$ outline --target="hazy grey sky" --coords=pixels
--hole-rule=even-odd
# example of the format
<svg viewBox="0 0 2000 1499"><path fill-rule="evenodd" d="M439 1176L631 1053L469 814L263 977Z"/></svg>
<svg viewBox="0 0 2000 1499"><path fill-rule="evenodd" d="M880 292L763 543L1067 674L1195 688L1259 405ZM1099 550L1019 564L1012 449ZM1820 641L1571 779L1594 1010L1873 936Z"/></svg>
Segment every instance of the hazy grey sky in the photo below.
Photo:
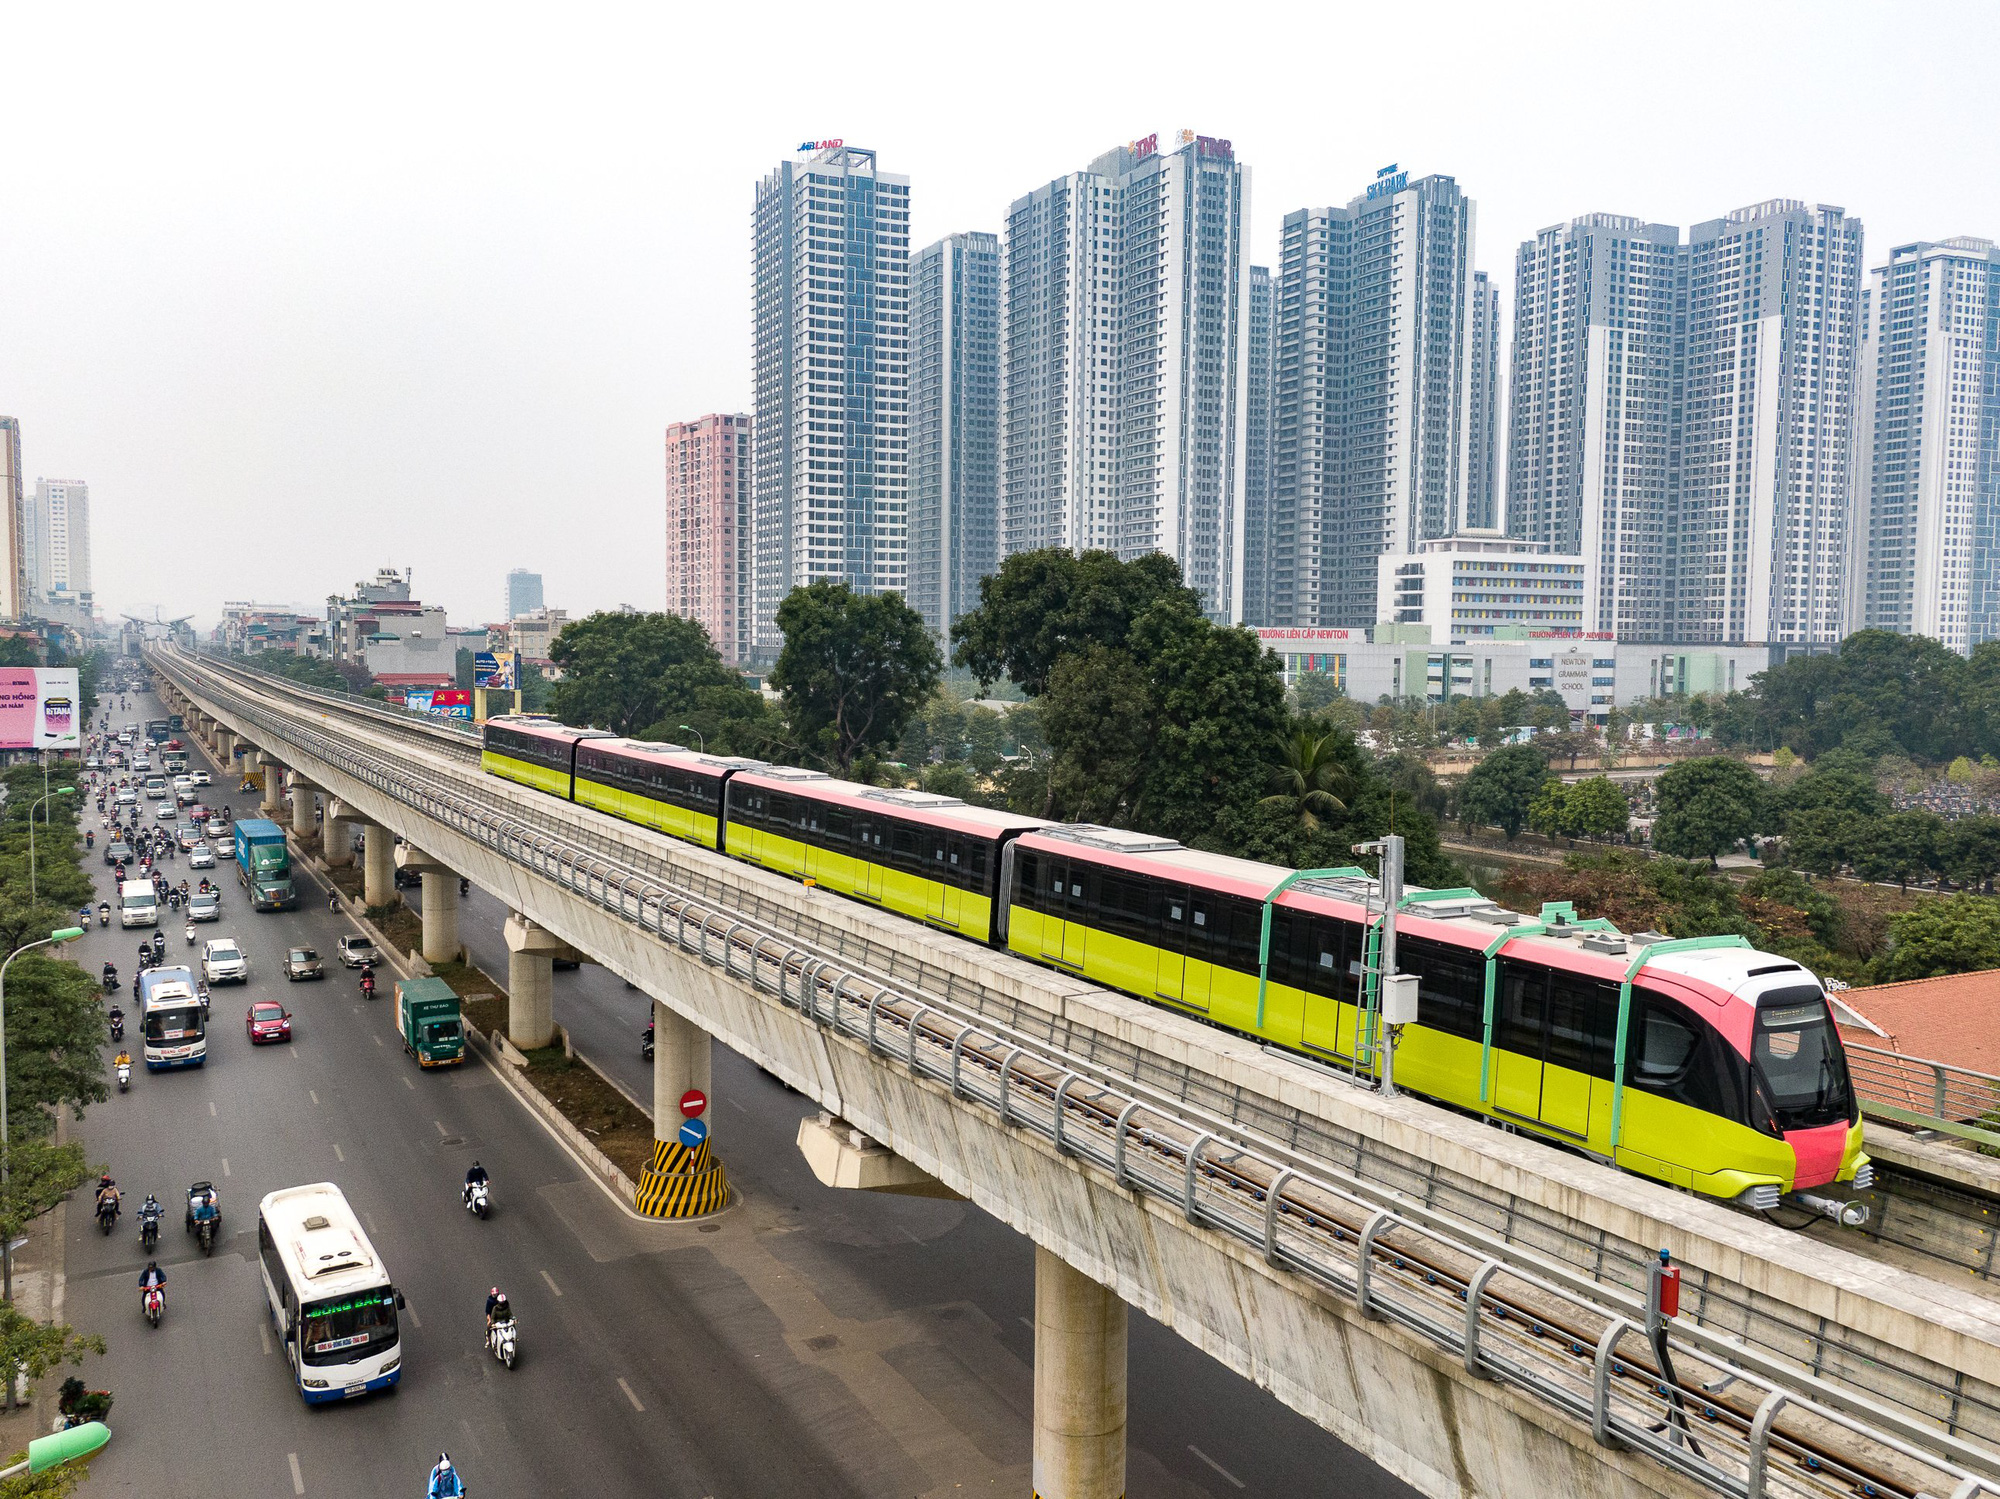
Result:
<svg viewBox="0 0 2000 1499"><path fill-rule="evenodd" d="M913 180L913 248L953 229L997 228L1009 200L1116 143L1185 126L1231 139L1252 169L1256 256L1269 264L1286 210L1350 198L1384 165L1454 174L1479 203L1479 256L1511 311L1513 247L1541 226L1597 209L1686 225L1771 196L1841 204L1865 219L1869 264L1908 239L2000 233L1991 105L2000 7L1795 3L1599 4L667 7L18 5L0 9L0 410L22 420L25 472L91 482L98 596L110 610L157 604L211 621L224 599L317 600L385 562L415 567L417 591L466 623L497 616L507 568L541 568L551 603L575 610L663 600L662 423L749 403L748 224L755 180L802 140L839 135Z"/></svg>

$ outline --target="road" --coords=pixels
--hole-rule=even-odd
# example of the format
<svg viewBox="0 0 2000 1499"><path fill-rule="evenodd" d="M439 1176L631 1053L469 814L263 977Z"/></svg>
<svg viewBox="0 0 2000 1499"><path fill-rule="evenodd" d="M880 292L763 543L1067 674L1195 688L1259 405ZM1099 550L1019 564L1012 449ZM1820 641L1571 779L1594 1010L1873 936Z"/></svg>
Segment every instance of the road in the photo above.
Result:
<svg viewBox="0 0 2000 1499"><path fill-rule="evenodd" d="M90 1492L151 1495L414 1493L439 1447L449 1448L481 1495L910 1495L1027 1492L1032 1410L1032 1251L1026 1240L969 1204L828 1190L809 1174L793 1141L809 1102L718 1045L711 1120L741 1204L710 1224L649 1226L626 1217L484 1067L424 1075L398 1049L387 999L367 1005L342 971L320 984L285 984L283 948L301 941L329 954L343 926L303 881L300 911L251 916L232 881L214 934L238 937L252 960L247 988L217 990L205 1069L135 1076L131 1092L92 1109L74 1131L136 1201L150 1189L169 1205L167 1319L155 1332L140 1319L135 1278L142 1263L131 1213L108 1239L75 1206L67 1221L67 1319L111 1344L89 1380L115 1392L118 1439L99 1462ZM1130 1327L1130 1493L1136 1498L1339 1491L1369 1499L1413 1492L1171 1333L1136 1312ZM328 1178L343 1186L408 1299L404 1385L396 1395L315 1411L298 1401L268 1332L254 1247L256 1200L278 1187ZM578 1047L639 1098L650 1100L650 1072L637 1050L649 1003L601 968L557 974L556 1010ZM180 1231L179 1196L200 1176L223 1189L227 1232L208 1261ZM482 1352L479 1306L497 1282L519 1308L524 1356L511 1375ZM500 905L477 891L462 901L461 933L480 967L505 975ZM250 1048L241 1025L247 1000L270 995L291 1005L297 1038L288 1046ZM457 1183L475 1155L494 1174L496 1213L482 1224L458 1208ZM84 939L76 956L93 971L108 955L128 975L137 938L114 927ZM113 724L159 712L148 695ZM186 953L177 921L167 928L176 955Z"/></svg>

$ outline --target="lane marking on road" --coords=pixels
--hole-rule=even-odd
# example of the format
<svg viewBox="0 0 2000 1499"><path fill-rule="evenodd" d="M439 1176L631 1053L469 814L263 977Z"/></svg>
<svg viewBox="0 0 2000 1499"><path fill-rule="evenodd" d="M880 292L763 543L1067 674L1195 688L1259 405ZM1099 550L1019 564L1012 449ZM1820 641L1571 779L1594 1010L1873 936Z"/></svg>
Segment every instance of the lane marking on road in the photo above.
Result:
<svg viewBox="0 0 2000 1499"><path fill-rule="evenodd" d="M546 1270L541 1270L539 1273L554 1295L560 1299L563 1293Z"/></svg>
<svg viewBox="0 0 2000 1499"><path fill-rule="evenodd" d="M1034 1329L1034 1324L1031 1319L1025 1316L1020 1316L1016 1318L1022 1325L1028 1328L1032 1332Z"/></svg>
<svg viewBox="0 0 2000 1499"><path fill-rule="evenodd" d="M415 1086L409 1077L405 1076L401 1079L407 1088L414 1090Z"/></svg>
<svg viewBox="0 0 2000 1499"><path fill-rule="evenodd" d="M295 1063L300 1060L300 1056L295 1047L287 1045L287 1051Z"/></svg>
<svg viewBox="0 0 2000 1499"><path fill-rule="evenodd" d="M1246 1488L1245 1483L1219 1464L1200 1449L1192 1444L1188 1444L1188 1450L1202 1462L1239 1490Z"/></svg>
<svg viewBox="0 0 2000 1499"><path fill-rule="evenodd" d="M416 1312L415 1309L406 1305L403 1309L414 1327L421 1329L422 1325L420 1318Z"/></svg>
<svg viewBox="0 0 2000 1499"><path fill-rule="evenodd" d="M210 1099L208 1106L211 1116L216 1117L218 1112L216 1102Z"/></svg>
<svg viewBox="0 0 2000 1499"><path fill-rule="evenodd" d="M636 1412L643 1412L645 1408L624 1378L617 1378L617 1383Z"/></svg>
<svg viewBox="0 0 2000 1499"><path fill-rule="evenodd" d="M316 1107L319 1103L316 1092L317 1091L309 1089L309 1098Z"/></svg>
<svg viewBox="0 0 2000 1499"><path fill-rule="evenodd" d="M434 1125L442 1137L449 1137L449 1132L442 1122L434 1120Z"/></svg>
<svg viewBox="0 0 2000 1499"><path fill-rule="evenodd" d="M370 1037L378 1047L384 1045L384 1044L378 1034Z"/></svg>
<svg viewBox="0 0 2000 1499"><path fill-rule="evenodd" d="M288 1456L292 1477L295 1495L303 1496L306 1492L297 1453L292 1451Z"/></svg>
<svg viewBox="0 0 2000 1499"><path fill-rule="evenodd" d="M226 1157L221 1159L222 1170L225 1177L232 1175L228 1159Z"/></svg>
<svg viewBox="0 0 2000 1499"><path fill-rule="evenodd" d="M337 1142L333 1146L333 1150L337 1160L344 1163L345 1157L341 1146Z"/></svg>
<svg viewBox="0 0 2000 1499"><path fill-rule="evenodd" d="M272 1347L267 1326L260 1320L258 1327L261 1351L267 1357L272 1351Z"/></svg>

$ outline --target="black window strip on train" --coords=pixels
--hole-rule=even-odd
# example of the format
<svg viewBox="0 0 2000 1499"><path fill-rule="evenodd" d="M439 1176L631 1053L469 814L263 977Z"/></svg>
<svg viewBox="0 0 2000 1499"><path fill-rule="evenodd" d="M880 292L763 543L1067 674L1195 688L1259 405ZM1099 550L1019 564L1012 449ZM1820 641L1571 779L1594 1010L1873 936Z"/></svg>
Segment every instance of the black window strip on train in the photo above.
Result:
<svg viewBox="0 0 2000 1499"><path fill-rule="evenodd" d="M566 775L571 769L572 742L487 725L487 745L499 753L556 770Z"/></svg>
<svg viewBox="0 0 2000 1499"><path fill-rule="evenodd" d="M579 778L632 794L666 802L682 809L713 814L716 806L715 782L673 766L594 751L586 745L578 751L577 772Z"/></svg>
<svg viewBox="0 0 2000 1499"><path fill-rule="evenodd" d="M991 897L998 864L997 839L904 821L885 811L852 809L800 794L745 789L738 784L730 797L729 820L832 852L866 860L888 868Z"/></svg>

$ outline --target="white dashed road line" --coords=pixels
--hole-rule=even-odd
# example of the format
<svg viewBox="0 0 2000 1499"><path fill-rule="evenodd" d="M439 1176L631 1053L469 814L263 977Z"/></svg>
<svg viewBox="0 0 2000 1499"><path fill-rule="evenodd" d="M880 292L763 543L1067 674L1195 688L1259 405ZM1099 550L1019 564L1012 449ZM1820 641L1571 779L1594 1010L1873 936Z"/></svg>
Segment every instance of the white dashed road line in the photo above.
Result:
<svg viewBox="0 0 2000 1499"><path fill-rule="evenodd" d="M564 1294L546 1270L540 1270L540 1275L555 1296L559 1298Z"/></svg>
<svg viewBox="0 0 2000 1499"><path fill-rule="evenodd" d="M297 1453L293 1452L288 1455L295 1495L303 1496L306 1492Z"/></svg>
<svg viewBox="0 0 2000 1499"><path fill-rule="evenodd" d="M333 1150L337 1160L344 1163L345 1157L341 1146L337 1142L333 1146Z"/></svg>
<svg viewBox="0 0 2000 1499"><path fill-rule="evenodd" d="M620 1388L630 1402L636 1412L643 1412L645 1408L624 1378L620 1377L617 1381Z"/></svg>
<svg viewBox="0 0 2000 1499"><path fill-rule="evenodd" d="M1188 1444L1188 1450L1202 1462L1239 1490L1246 1488L1246 1484L1193 1444Z"/></svg>

